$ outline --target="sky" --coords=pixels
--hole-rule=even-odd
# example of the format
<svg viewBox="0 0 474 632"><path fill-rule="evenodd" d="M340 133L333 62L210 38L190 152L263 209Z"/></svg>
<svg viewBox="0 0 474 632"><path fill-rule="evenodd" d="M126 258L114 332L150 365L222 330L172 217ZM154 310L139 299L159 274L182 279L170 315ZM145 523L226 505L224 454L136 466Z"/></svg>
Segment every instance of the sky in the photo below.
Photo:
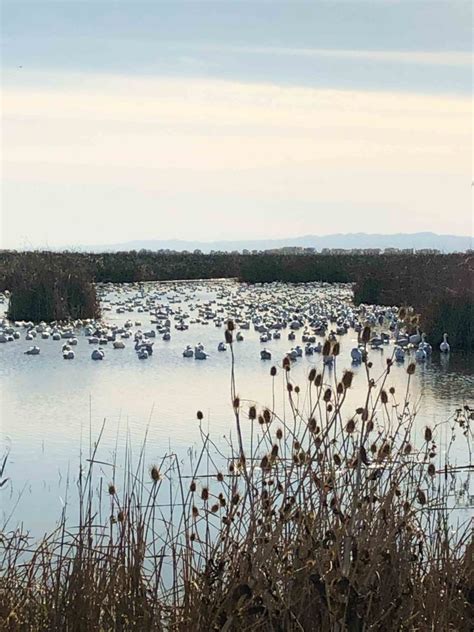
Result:
<svg viewBox="0 0 474 632"><path fill-rule="evenodd" d="M472 235L472 4L470 0L275 1L214 1L68 0L48 1L1 0L2 78L2 173L0 247L66 247L155 239L223 240L277 238L342 232L407 233L420 231Z"/></svg>

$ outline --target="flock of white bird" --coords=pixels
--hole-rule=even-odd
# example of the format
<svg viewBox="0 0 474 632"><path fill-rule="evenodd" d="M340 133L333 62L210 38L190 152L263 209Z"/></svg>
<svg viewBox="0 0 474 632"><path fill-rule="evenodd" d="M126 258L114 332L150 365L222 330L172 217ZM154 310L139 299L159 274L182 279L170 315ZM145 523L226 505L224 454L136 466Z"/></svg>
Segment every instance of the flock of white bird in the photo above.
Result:
<svg viewBox="0 0 474 632"><path fill-rule="evenodd" d="M79 320L67 323L10 322L5 317L0 322L0 344L24 340L35 343L23 352L30 356L40 355L41 345L49 340L61 342L61 355L66 360L73 360L79 340L94 346L90 356L93 361L102 361L106 356L105 347L117 350L125 349L129 339L138 359L145 360L152 356L155 338L160 337L164 341L170 341L173 331L186 332L191 325L210 326L226 329L229 319L234 323L232 342L244 342L244 332L253 328L264 346L259 352L261 360L272 360L271 342L285 335L289 342L298 342L285 354L294 362L304 355L323 354L324 365L332 365L335 356L331 353L324 355L324 338L334 342L351 330L357 334L359 343L350 350L351 362L356 365L362 363L369 352L393 345L393 358L398 363L403 363L407 354L412 354L417 362L423 363L432 355L432 346L427 342L425 334L418 330L409 336L406 332L397 307L353 305L351 286L342 284L309 283L294 285L277 283L250 285L224 281L189 283L149 283L129 285L105 284L98 286L102 309L101 321ZM211 356L200 342L193 345L187 344L182 353L183 357L205 360ZM361 333L365 326L370 326L372 334L369 341L361 342ZM443 353L451 351L446 334L438 349ZM217 352L225 352L230 341L221 340L217 346ZM119 325L116 321L119 314L134 314ZM8 295L0 295L0 303L7 307ZM145 317L148 321L146 329L142 324Z"/></svg>

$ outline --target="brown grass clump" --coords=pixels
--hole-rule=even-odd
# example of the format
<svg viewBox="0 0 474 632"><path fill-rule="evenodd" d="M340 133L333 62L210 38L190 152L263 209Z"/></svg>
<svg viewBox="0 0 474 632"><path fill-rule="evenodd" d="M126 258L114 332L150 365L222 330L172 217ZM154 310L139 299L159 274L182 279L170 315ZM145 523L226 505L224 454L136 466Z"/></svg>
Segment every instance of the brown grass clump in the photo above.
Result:
<svg viewBox="0 0 474 632"><path fill-rule="evenodd" d="M456 475L447 455L445 464L439 464L437 438L442 433L440 427L426 428L417 446L414 430L415 417L409 399L411 373L407 375L407 399L397 403L389 383L389 370L375 383L366 364L367 391L359 408L349 407L345 398L355 376L346 372L340 380L329 368L302 386L299 395L291 388L291 369L281 373L289 416L264 407L236 405L235 374L232 362L231 401L237 432L237 446L230 443L226 461L201 426L203 449L187 475L174 454L168 454L146 474L142 453L135 472L125 471L122 481L106 482L107 498L94 498L92 490L98 488L94 470L95 453L91 454L89 472L80 476L80 527L70 530L64 516L59 528L37 545L19 531L1 536L0 619L5 630L88 630L261 631L392 631L471 630L474 597L472 556L474 547L471 530L455 526L449 507L448 491ZM460 409L451 427L471 442L472 409Z"/></svg>

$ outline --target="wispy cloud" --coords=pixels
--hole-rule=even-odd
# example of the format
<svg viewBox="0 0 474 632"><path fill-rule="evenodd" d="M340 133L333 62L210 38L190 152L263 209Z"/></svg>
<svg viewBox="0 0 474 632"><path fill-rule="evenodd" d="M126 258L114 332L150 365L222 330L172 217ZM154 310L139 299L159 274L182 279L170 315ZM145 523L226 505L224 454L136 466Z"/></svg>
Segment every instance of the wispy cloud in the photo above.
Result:
<svg viewBox="0 0 474 632"><path fill-rule="evenodd" d="M271 55L301 57L328 58L345 60L382 62L444 66L456 66L461 67L472 66L472 52L456 51L425 51L369 50L351 49L328 49L267 46L202 45L197 48L202 51L238 54L263 55Z"/></svg>

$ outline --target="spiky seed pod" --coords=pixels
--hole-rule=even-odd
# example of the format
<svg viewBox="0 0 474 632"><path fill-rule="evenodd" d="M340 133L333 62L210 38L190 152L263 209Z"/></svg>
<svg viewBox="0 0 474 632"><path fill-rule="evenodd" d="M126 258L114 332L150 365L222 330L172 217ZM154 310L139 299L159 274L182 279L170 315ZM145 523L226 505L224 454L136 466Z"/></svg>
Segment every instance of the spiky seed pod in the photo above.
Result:
<svg viewBox="0 0 474 632"><path fill-rule="evenodd" d="M219 496L219 503L221 507L225 507L226 505L226 501L223 495L221 493Z"/></svg>
<svg viewBox="0 0 474 632"><path fill-rule="evenodd" d="M248 416L250 420L255 420L257 415L256 407L252 405L251 407L250 405Z"/></svg>
<svg viewBox="0 0 474 632"><path fill-rule="evenodd" d="M368 362L367 365L367 366L370 370L373 366L373 363L372 362Z"/></svg>
<svg viewBox="0 0 474 632"><path fill-rule="evenodd" d="M374 428L374 422L371 420L370 419L367 423L366 430L367 428L367 432L371 432Z"/></svg>
<svg viewBox="0 0 474 632"><path fill-rule="evenodd" d="M372 454L375 454L377 451L377 447L376 443L374 443L370 446L370 450Z"/></svg>
<svg viewBox="0 0 474 632"><path fill-rule="evenodd" d="M395 388L392 386L391 388L390 386L389 393L392 395L396 394L395 393Z"/></svg>
<svg viewBox="0 0 474 632"><path fill-rule="evenodd" d="M271 455L274 459L275 458L278 456L279 446L276 444L275 444L272 446Z"/></svg>
<svg viewBox="0 0 474 632"><path fill-rule="evenodd" d="M386 361L387 367L391 367L393 364L393 360L391 358L387 358Z"/></svg>
<svg viewBox="0 0 474 632"><path fill-rule="evenodd" d="M275 366L272 366L270 370L270 375L273 377L275 377L277 372L277 370Z"/></svg>
<svg viewBox="0 0 474 632"><path fill-rule="evenodd" d="M412 447L410 443L407 443L404 448L404 453L405 455L409 455L411 453L412 449Z"/></svg>
<svg viewBox="0 0 474 632"><path fill-rule="evenodd" d="M388 396L385 390L382 390L381 393L381 400L382 404L387 404L388 402Z"/></svg>
<svg viewBox="0 0 474 632"><path fill-rule="evenodd" d="M196 482L194 481L193 480L190 484L190 492L194 493L196 490Z"/></svg>
<svg viewBox="0 0 474 632"><path fill-rule="evenodd" d="M293 385L290 383L288 383L287 386L287 391L291 393L293 390Z"/></svg>
<svg viewBox="0 0 474 632"><path fill-rule="evenodd" d="M263 471L267 471L269 468L269 460L267 455L265 455L262 459L260 463L260 467Z"/></svg>
<svg viewBox="0 0 474 632"><path fill-rule="evenodd" d="M152 481L156 483L160 478L160 475L159 470L155 464L154 466L152 466L150 470L150 474Z"/></svg>
<svg viewBox="0 0 474 632"><path fill-rule="evenodd" d="M240 398L237 396L236 396L233 401L233 408L236 410L238 410L240 406Z"/></svg>
<svg viewBox="0 0 474 632"><path fill-rule="evenodd" d="M218 504L214 504L213 506L212 504L211 511L212 513L216 513L219 509L219 505Z"/></svg>
<svg viewBox="0 0 474 632"><path fill-rule="evenodd" d="M258 423L261 425L263 425L265 422L264 418L262 414L259 414L258 417Z"/></svg>
<svg viewBox="0 0 474 632"><path fill-rule="evenodd" d="M362 412L361 418L362 416L362 421L367 421L369 417L369 412L367 407L365 407Z"/></svg>
<svg viewBox="0 0 474 632"><path fill-rule="evenodd" d="M317 427L317 423L315 418L313 417L311 417L308 421L308 427L310 431L314 433Z"/></svg>
<svg viewBox="0 0 474 632"><path fill-rule="evenodd" d="M202 411L198 410L197 413L197 418L198 420L202 420L203 419L203 415Z"/></svg>
<svg viewBox="0 0 474 632"><path fill-rule="evenodd" d="M233 473L235 471L235 467L233 463L230 463L228 467L229 471L229 472Z"/></svg>
<svg viewBox="0 0 474 632"><path fill-rule="evenodd" d="M109 495L114 496L116 493L116 489L114 484L112 483L110 483L108 487L108 491Z"/></svg>
<svg viewBox="0 0 474 632"><path fill-rule="evenodd" d="M432 432L431 428L427 426L425 429L424 436L425 441L428 442L432 441Z"/></svg>
<svg viewBox="0 0 474 632"><path fill-rule="evenodd" d="M355 374L351 371L345 371L342 378L342 383L345 389L347 389L351 387L354 375Z"/></svg>
<svg viewBox="0 0 474 632"><path fill-rule="evenodd" d="M294 389L295 393L298 394L300 393L300 388L297 384Z"/></svg>
<svg viewBox="0 0 474 632"><path fill-rule="evenodd" d="M329 356L331 351L331 344L330 340L326 340L323 346L322 352L323 356Z"/></svg>
<svg viewBox="0 0 474 632"><path fill-rule="evenodd" d="M263 417L266 424L270 423L271 419L271 413L269 409L267 407L263 412Z"/></svg>
<svg viewBox="0 0 474 632"><path fill-rule="evenodd" d="M235 326L234 322L230 319L227 322L227 330L232 331L234 331L235 327Z"/></svg>
<svg viewBox="0 0 474 632"><path fill-rule="evenodd" d="M362 407L358 407L356 410L356 414L360 415L364 412L364 408Z"/></svg>
<svg viewBox="0 0 474 632"><path fill-rule="evenodd" d="M223 482L224 478L223 474L220 472L218 472L216 476L216 477L219 482Z"/></svg>
<svg viewBox="0 0 474 632"><path fill-rule="evenodd" d="M327 388L325 392L324 391L323 399L325 402L329 402L331 400L332 392L330 388Z"/></svg>
<svg viewBox="0 0 474 632"><path fill-rule="evenodd" d="M288 356L285 356L282 361L282 366L284 369L289 370L290 366L290 360Z"/></svg>
<svg viewBox="0 0 474 632"><path fill-rule="evenodd" d="M192 514L193 518L197 518L199 514L198 508L195 506L193 506L192 509Z"/></svg>
<svg viewBox="0 0 474 632"><path fill-rule="evenodd" d="M337 389L336 389L338 394L342 394L344 391L344 387L341 381L337 385Z"/></svg>
<svg viewBox="0 0 474 632"><path fill-rule="evenodd" d="M413 362L409 364L407 368L407 374L409 375L413 375L415 372L416 365Z"/></svg>
<svg viewBox="0 0 474 632"><path fill-rule="evenodd" d="M426 495L424 491L420 489L418 489L417 494L417 499L419 503L419 504L424 505L427 503L427 499Z"/></svg>
<svg viewBox="0 0 474 632"><path fill-rule="evenodd" d="M321 386L322 380L322 374L317 374L314 382L316 387L317 387Z"/></svg>
<svg viewBox="0 0 474 632"><path fill-rule="evenodd" d="M201 494L201 499L205 501L207 501L209 498L209 491L207 488L203 488Z"/></svg>
<svg viewBox="0 0 474 632"><path fill-rule="evenodd" d="M435 467L433 463L430 463L428 466L428 473L430 476L434 476L436 471Z"/></svg>
<svg viewBox="0 0 474 632"><path fill-rule="evenodd" d="M195 533L191 533L190 536L190 541L193 542L196 540L196 535Z"/></svg>
<svg viewBox="0 0 474 632"><path fill-rule="evenodd" d="M231 501L233 505L237 505L238 504L240 500L240 496L239 493L236 493L232 496L232 500Z"/></svg>
<svg viewBox="0 0 474 632"><path fill-rule="evenodd" d="M362 342L367 343L370 341L371 334L371 330L369 326L365 326L362 332L362 337L361 335Z"/></svg>
<svg viewBox="0 0 474 632"><path fill-rule="evenodd" d="M316 369L314 368L312 368L309 373L308 376L308 380L311 382L313 382L316 376Z"/></svg>
<svg viewBox="0 0 474 632"><path fill-rule="evenodd" d="M332 350L332 355L335 357L339 355L340 351L340 346L339 342L336 342L333 347Z"/></svg>
<svg viewBox="0 0 474 632"><path fill-rule="evenodd" d="M346 427L346 431L349 433L353 433L355 429L355 421L352 419L351 419L347 422Z"/></svg>
<svg viewBox="0 0 474 632"><path fill-rule="evenodd" d="M120 522L124 522L125 518L125 515L123 511L119 511L117 515L117 521Z"/></svg>
<svg viewBox="0 0 474 632"><path fill-rule="evenodd" d="M293 445L295 451L298 451L300 449L301 445L299 441L297 440L295 440L294 445L294 447Z"/></svg>
<svg viewBox="0 0 474 632"><path fill-rule="evenodd" d="M333 460L337 467L341 466L342 462L340 456L338 454L334 454Z"/></svg>
<svg viewBox="0 0 474 632"><path fill-rule="evenodd" d="M225 330L225 342L228 344L232 344L233 340L233 338L232 331L228 330Z"/></svg>
<svg viewBox="0 0 474 632"><path fill-rule="evenodd" d="M280 440L283 438L283 432L281 428L278 428L276 432L276 437L279 441Z"/></svg>

